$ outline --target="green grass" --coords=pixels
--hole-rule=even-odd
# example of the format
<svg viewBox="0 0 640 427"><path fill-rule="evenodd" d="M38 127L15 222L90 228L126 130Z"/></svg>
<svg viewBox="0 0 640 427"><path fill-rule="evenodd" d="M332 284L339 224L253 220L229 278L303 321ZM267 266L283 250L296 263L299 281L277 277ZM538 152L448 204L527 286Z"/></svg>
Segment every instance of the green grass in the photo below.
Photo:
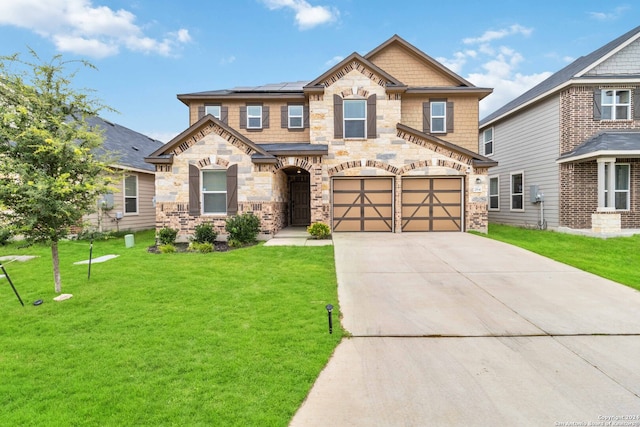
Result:
<svg viewBox="0 0 640 427"><path fill-rule="evenodd" d="M153 242L153 233L137 233L134 248L125 248L123 239L95 242L93 256L120 254L116 259L91 266L91 280L87 280L87 265L72 265L76 261L88 259L88 241L62 242L60 248L63 293L73 293L73 299L55 303L49 247L16 248L16 244L0 248L0 255L33 254L40 257L24 263L5 263L5 267L26 305L22 308L5 279L0 280L0 425L84 426L163 425L286 426L310 389L343 334L338 321L334 321L334 334L328 335L326 304L337 306L337 290L332 247L266 247L260 245L224 253L148 254L145 249ZM45 301L40 307L31 305L37 298Z"/></svg>
<svg viewBox="0 0 640 427"><path fill-rule="evenodd" d="M497 224L490 224L487 237L512 244L561 262L640 290L640 234L632 237L620 237L605 239L567 234L550 231L533 230Z"/></svg>

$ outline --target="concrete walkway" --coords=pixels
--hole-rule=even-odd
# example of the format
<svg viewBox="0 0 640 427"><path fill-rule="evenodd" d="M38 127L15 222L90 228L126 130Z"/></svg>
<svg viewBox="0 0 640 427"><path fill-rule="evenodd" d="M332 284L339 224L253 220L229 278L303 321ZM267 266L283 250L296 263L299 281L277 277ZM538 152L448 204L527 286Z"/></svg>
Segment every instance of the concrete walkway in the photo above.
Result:
<svg viewBox="0 0 640 427"><path fill-rule="evenodd" d="M306 231L306 227L287 227L279 232L272 238L265 242L265 246L324 246L333 244L332 238L319 240L317 239L313 239L310 234Z"/></svg>
<svg viewBox="0 0 640 427"><path fill-rule="evenodd" d="M606 417L640 416L640 292L506 244L465 233L341 233L334 236L342 324L354 337L343 340L293 420L290 426L448 426L531 425L550 426L607 422Z"/></svg>

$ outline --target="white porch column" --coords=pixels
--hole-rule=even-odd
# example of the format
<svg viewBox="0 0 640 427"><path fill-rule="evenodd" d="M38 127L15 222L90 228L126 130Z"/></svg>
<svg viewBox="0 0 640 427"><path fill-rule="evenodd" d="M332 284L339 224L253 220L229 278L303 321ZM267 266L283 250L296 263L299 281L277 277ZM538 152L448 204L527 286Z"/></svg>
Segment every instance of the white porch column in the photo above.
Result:
<svg viewBox="0 0 640 427"><path fill-rule="evenodd" d="M597 174L598 192L597 196L598 202L598 206L597 211L615 211L615 158L597 158ZM605 175L605 164L607 169L606 176ZM606 202L605 199L605 189L606 191Z"/></svg>

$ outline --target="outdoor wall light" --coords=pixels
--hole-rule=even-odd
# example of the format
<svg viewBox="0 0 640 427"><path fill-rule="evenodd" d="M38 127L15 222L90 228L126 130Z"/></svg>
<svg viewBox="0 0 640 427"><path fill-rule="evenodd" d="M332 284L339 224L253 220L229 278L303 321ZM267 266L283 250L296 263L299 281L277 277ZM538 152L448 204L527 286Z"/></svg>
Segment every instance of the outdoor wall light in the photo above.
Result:
<svg viewBox="0 0 640 427"><path fill-rule="evenodd" d="M333 305L329 304L326 307L326 309L328 313L329 333L332 334L332 315Z"/></svg>
<svg viewBox="0 0 640 427"><path fill-rule="evenodd" d="M476 184L480 184L482 183L482 179L478 177L479 178L476 178L475 182Z"/></svg>

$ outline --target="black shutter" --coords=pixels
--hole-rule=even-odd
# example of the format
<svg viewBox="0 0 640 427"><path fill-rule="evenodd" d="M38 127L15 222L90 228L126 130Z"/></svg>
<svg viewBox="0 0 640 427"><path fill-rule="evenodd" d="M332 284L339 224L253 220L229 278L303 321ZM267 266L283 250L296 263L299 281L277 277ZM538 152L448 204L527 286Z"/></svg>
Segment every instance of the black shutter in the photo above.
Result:
<svg viewBox="0 0 640 427"><path fill-rule="evenodd" d="M269 128L269 106L263 106L262 109L262 128L265 129Z"/></svg>
<svg viewBox="0 0 640 427"><path fill-rule="evenodd" d="M221 109L221 115L220 119L224 124L228 124L228 107L224 106L222 106Z"/></svg>
<svg viewBox="0 0 640 427"><path fill-rule="evenodd" d="M205 107L203 104L202 106L198 106L197 112L198 110L198 120L202 119L204 117L205 113Z"/></svg>
<svg viewBox="0 0 640 427"><path fill-rule="evenodd" d="M424 102L423 105L423 132L428 133L430 133L430 102Z"/></svg>
<svg viewBox="0 0 640 427"><path fill-rule="evenodd" d="M367 138L371 139L375 139L377 136L377 129L376 124L377 120L376 113L376 95L374 94L367 98Z"/></svg>
<svg viewBox="0 0 640 427"><path fill-rule="evenodd" d="M245 106L240 106L240 112L239 110L240 117L240 121L239 125L240 129L246 129L247 127L247 107Z"/></svg>
<svg viewBox="0 0 640 427"><path fill-rule="evenodd" d="M334 95L334 138L339 139L343 139L343 102L342 98L338 95Z"/></svg>
<svg viewBox="0 0 640 427"><path fill-rule="evenodd" d="M633 99L633 119L638 120L640 119L640 88L637 88L633 90L633 95L632 93Z"/></svg>
<svg viewBox="0 0 640 427"><path fill-rule="evenodd" d="M309 107L307 106L303 106L303 127L305 128L309 128L310 126L309 111Z"/></svg>
<svg viewBox="0 0 640 427"><path fill-rule="evenodd" d="M601 92L603 92L599 89L595 89L594 91L593 100L594 100L593 107L593 119L596 120L601 120L601 109L602 111L601 104L602 99L601 96Z"/></svg>
<svg viewBox="0 0 640 427"><path fill-rule="evenodd" d="M281 128L287 128L288 126L288 106L281 106Z"/></svg>
<svg viewBox="0 0 640 427"><path fill-rule="evenodd" d="M454 103L452 102L447 102L446 105L446 132L453 132L454 130Z"/></svg>
<svg viewBox="0 0 640 427"><path fill-rule="evenodd" d="M200 171L197 166L190 164L189 167L189 214L195 216L200 216Z"/></svg>
<svg viewBox="0 0 640 427"><path fill-rule="evenodd" d="M237 180L238 167L236 163L228 168L226 172L227 184L227 215L236 215L238 210L237 190L237 186L238 178Z"/></svg>

